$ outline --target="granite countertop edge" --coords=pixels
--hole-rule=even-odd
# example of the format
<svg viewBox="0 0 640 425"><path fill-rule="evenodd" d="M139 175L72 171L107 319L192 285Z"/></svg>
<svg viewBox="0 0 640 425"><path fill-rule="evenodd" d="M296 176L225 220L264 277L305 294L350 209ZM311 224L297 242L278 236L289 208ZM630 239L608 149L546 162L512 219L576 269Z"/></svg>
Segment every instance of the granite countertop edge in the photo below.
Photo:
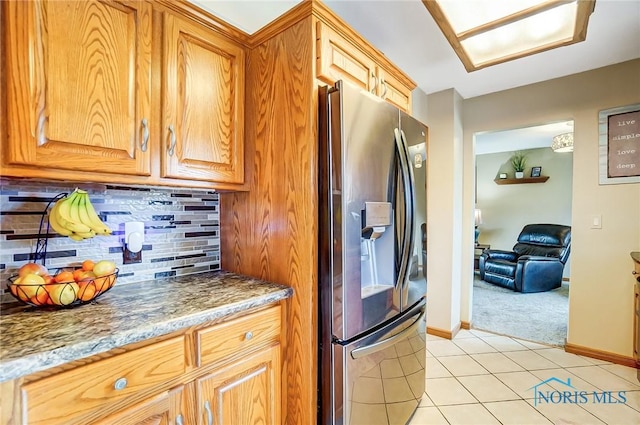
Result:
<svg viewBox="0 0 640 425"><path fill-rule="evenodd" d="M120 331L114 330L108 334L58 347L39 351L16 358L0 359L0 382L18 378L33 373L41 371L80 359L88 357L130 344L161 336L193 326L223 318L223 317L280 301L291 297L293 293L293 288L248 277L245 279L258 286L263 285L269 292L258 296L249 294L242 300L173 317L161 321L144 324ZM226 274L242 281L243 277L238 275ZM132 287L137 284L133 283L125 286Z"/></svg>

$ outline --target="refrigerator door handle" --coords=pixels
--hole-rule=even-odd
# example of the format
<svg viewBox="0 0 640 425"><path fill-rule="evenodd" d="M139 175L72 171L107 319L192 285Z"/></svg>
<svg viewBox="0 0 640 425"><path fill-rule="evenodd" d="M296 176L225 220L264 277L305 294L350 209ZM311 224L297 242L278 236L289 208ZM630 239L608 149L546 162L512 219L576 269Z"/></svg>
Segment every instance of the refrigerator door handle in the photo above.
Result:
<svg viewBox="0 0 640 425"><path fill-rule="evenodd" d="M409 211L413 201L413 195L412 186L407 160L405 145L404 141L399 129L395 128L394 131L396 144L399 157L403 183L405 189L404 191L405 213L404 228L402 234L402 239L401 256L397 278L396 287L401 287L406 277L408 269L409 263L411 245L409 236L412 234L412 224L410 221L412 212Z"/></svg>
<svg viewBox="0 0 640 425"><path fill-rule="evenodd" d="M367 346L362 347L352 350L350 354L353 359L356 359L367 356L371 354L382 350L394 344L399 340L403 339L416 330L425 314L427 310L423 310L413 324L398 334L386 339Z"/></svg>
<svg viewBox="0 0 640 425"><path fill-rule="evenodd" d="M404 131L400 130L402 145L406 158L406 171L408 175L409 187L409 191L410 195L407 203L406 214L405 239L408 239L407 246L407 270L410 270L411 266L415 237L414 238L415 216L414 206L415 198L415 180L410 153L409 153L407 140Z"/></svg>

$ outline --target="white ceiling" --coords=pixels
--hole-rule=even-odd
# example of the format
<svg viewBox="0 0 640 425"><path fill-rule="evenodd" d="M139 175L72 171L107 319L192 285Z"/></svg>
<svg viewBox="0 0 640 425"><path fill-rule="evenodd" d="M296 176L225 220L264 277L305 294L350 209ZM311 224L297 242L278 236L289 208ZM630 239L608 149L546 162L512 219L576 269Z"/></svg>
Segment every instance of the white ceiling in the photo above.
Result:
<svg viewBox="0 0 640 425"><path fill-rule="evenodd" d="M586 41L548 51L468 73L420 0L325 0L328 6L366 39L409 75L427 95L453 87L464 99L589 70L633 59L640 58L640 0L596 0L595 9L589 21ZM250 34L256 31L297 4L300 0L190 0L205 9ZM527 137L522 134L517 134L519 140ZM496 132L484 136L500 136ZM550 139L546 139L546 145L550 145ZM631 88L640 91L640 87ZM477 142L484 139L477 137Z"/></svg>

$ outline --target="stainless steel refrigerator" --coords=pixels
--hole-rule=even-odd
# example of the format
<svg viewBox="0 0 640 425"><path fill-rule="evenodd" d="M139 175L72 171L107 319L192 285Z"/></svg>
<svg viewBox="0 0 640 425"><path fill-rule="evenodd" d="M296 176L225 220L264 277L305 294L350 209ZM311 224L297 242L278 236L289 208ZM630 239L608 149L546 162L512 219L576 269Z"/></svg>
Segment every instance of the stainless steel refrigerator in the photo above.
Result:
<svg viewBox="0 0 640 425"><path fill-rule="evenodd" d="M406 424L414 413L425 390L426 272L427 263L426 246L426 126L383 100L346 82L338 81L334 87L319 87L320 133L319 200L319 331L318 424L369 425Z"/></svg>

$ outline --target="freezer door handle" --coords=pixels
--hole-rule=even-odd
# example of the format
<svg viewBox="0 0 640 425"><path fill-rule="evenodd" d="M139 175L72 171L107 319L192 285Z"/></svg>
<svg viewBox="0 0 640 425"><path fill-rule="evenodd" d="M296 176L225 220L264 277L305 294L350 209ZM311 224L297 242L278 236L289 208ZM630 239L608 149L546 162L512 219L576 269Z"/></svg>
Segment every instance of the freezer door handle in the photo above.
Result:
<svg viewBox="0 0 640 425"><path fill-rule="evenodd" d="M423 310L413 324L398 334L386 339L367 346L362 347L352 350L350 354L353 359L361 358L382 350L396 343L396 342L405 338L410 334L414 332L419 325L427 310Z"/></svg>

